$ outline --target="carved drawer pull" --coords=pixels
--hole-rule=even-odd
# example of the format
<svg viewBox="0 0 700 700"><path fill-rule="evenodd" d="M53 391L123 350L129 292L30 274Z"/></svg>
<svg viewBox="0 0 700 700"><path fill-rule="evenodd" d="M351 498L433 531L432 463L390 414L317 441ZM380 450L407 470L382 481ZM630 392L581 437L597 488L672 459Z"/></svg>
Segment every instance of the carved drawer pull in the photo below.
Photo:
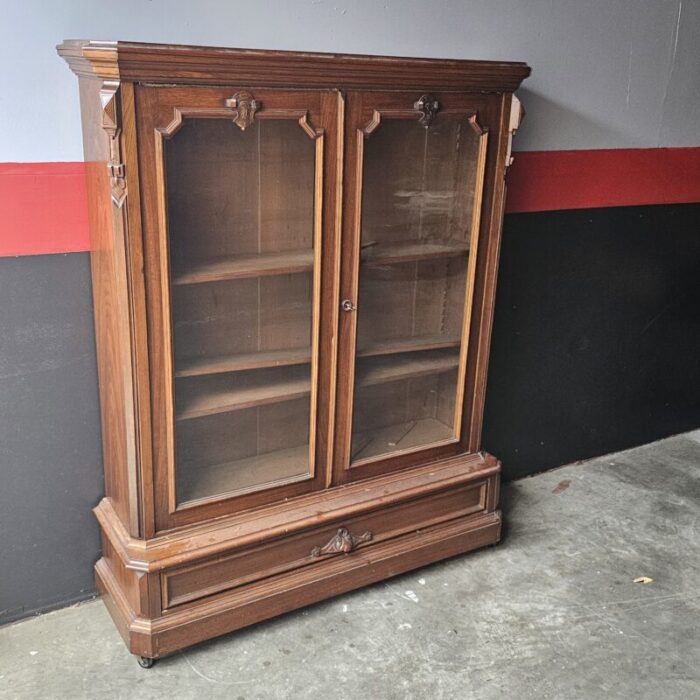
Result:
<svg viewBox="0 0 700 700"><path fill-rule="evenodd" d="M374 538L372 532L368 531L359 536L353 536L346 528L341 527L329 542L323 547L317 546L312 549L310 557L317 558L321 556L342 553L349 553L356 549L359 544L370 541Z"/></svg>
<svg viewBox="0 0 700 700"><path fill-rule="evenodd" d="M233 122L243 130L252 124L256 113L262 106L261 102L254 99L252 94L246 91L241 91L226 99L225 102L226 107L231 108L233 112Z"/></svg>

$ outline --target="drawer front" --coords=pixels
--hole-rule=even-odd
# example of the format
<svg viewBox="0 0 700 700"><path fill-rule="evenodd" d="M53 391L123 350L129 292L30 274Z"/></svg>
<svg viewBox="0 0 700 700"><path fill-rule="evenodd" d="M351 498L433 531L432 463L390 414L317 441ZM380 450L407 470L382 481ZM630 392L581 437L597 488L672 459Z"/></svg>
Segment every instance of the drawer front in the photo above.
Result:
<svg viewBox="0 0 700 700"><path fill-rule="evenodd" d="M194 565L169 570L162 574L162 603L163 611L265 578L306 566L312 566L334 556L351 556L350 552L411 532L450 520L471 515L486 510L487 480L434 495L396 505L306 531L233 554Z"/></svg>

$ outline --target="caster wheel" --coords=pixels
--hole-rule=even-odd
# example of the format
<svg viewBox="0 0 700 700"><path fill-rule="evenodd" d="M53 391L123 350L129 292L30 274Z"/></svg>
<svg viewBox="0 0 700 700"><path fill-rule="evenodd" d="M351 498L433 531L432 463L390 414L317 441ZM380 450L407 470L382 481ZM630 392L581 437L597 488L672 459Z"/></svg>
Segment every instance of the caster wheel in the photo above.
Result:
<svg viewBox="0 0 700 700"><path fill-rule="evenodd" d="M137 659L138 664L143 668L147 669L152 667L155 663L155 659L142 656L138 656Z"/></svg>

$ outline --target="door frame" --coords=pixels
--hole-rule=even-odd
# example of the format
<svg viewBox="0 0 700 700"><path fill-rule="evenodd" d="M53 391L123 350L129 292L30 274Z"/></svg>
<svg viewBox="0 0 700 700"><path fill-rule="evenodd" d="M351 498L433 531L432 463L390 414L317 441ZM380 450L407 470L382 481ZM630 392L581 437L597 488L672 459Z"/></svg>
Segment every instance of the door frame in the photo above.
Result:
<svg viewBox="0 0 700 700"><path fill-rule="evenodd" d="M458 378L459 437L369 460L362 460L352 467L350 458L358 313L341 313L339 319L339 340L338 383L344 390L337 401L333 483L342 484L451 457L458 454L478 451L479 435L473 430L483 411L483 393L474 400L480 378L485 379L489 327L487 334L483 324L483 303L491 299L495 286L497 256L493 256L493 247L500 244L500 224L504 190L503 185L505 142L502 137L505 102L504 95L443 91L429 93L440 103L439 115L468 117L476 132L482 135L480 157L483 163L478 177L473 221L475 225L469 255L462 340ZM423 97L421 91L399 91L353 91L347 93L347 110L344 167L345 190L341 260L341 299L348 299L356 308L359 295L364 143L381 124L382 119L423 119L416 103ZM498 141L488 140L491 133L501 137Z"/></svg>
<svg viewBox="0 0 700 700"><path fill-rule="evenodd" d="M327 487L330 477L330 454L335 358L327 349L336 321L338 304L334 296L333 280L339 253L339 221L336 212L339 205L338 154L342 150L339 116L342 112L342 96L335 90L292 90L236 86L212 87L157 85L136 85L135 90L136 123L139 146L139 168L142 214L142 231L145 255L152 422L154 533L207 520L265 504L270 504ZM228 119L235 121L240 116L226 104L234 94L251 92L260 106L253 119L295 119L310 138L316 140L314 207L314 280L310 449L312 456L312 469L308 478L257 489L225 494L182 504L176 502L176 477L173 349L166 188L163 143L177 132L185 118Z"/></svg>

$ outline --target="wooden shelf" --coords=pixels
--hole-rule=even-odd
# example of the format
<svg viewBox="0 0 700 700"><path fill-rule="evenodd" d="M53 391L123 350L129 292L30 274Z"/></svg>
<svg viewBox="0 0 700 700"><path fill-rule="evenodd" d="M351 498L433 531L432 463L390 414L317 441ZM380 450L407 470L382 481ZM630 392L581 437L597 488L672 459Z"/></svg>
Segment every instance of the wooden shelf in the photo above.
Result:
<svg viewBox="0 0 700 700"><path fill-rule="evenodd" d="M287 482L291 480L302 479L309 476L309 444L292 448L270 452L255 456L209 466L189 465L178 470L178 501L183 502L220 495L240 490L265 487L277 482Z"/></svg>
<svg viewBox="0 0 700 700"><path fill-rule="evenodd" d="M367 386L390 382L402 379L441 373L457 369L459 362L459 351L454 349L445 349L426 352L422 354L412 353L402 356L367 358L358 362L356 373L356 382L358 386Z"/></svg>
<svg viewBox="0 0 700 700"><path fill-rule="evenodd" d="M276 402L288 401L310 394L310 372L294 372L291 376L257 381L244 386L229 386L225 384L213 388L208 384L200 386L194 385L178 391L176 420L184 420L249 408ZM430 350L424 354L410 353L404 356L365 358L357 364L357 386L366 386L390 382L415 377L446 372L457 368L459 361L459 353L457 349Z"/></svg>
<svg viewBox="0 0 700 700"><path fill-rule="evenodd" d="M416 241L409 241L404 243L386 244L379 244L363 249L361 254L362 264L367 265L377 265L392 264L437 258L459 257L468 253L469 249L469 244L465 242L432 243Z"/></svg>
<svg viewBox="0 0 700 700"><path fill-rule="evenodd" d="M311 348L306 348L289 349L235 354L210 358L199 358L177 362L177 368L175 374L176 378L199 376L245 370L297 365L309 363L311 358Z"/></svg>
<svg viewBox="0 0 700 700"><path fill-rule="evenodd" d="M407 352L417 352L427 350L450 348L455 348L459 347L461 342L458 338L452 339L439 334L432 335L416 336L408 338L399 338L379 341L372 343L368 343L363 346L358 348L357 357L364 357L384 355Z"/></svg>
<svg viewBox="0 0 700 700"><path fill-rule="evenodd" d="M294 376L284 379L278 379L240 387L230 387L224 386L214 389L208 386L192 387L178 395L178 403L177 420L183 420L253 407L281 401L288 401L308 395L310 391L310 377L308 372L306 377Z"/></svg>
<svg viewBox="0 0 700 700"><path fill-rule="evenodd" d="M353 436L352 455L352 462L372 458L377 456L415 447L421 447L451 439L454 435L453 428L436 419L428 418L420 420L380 427L376 429L359 433Z"/></svg>
<svg viewBox="0 0 700 700"><path fill-rule="evenodd" d="M174 271L172 277L173 284L178 286L260 276L290 274L304 272L310 272L313 268L314 251L310 249L305 249L255 255L244 255L197 264L187 271Z"/></svg>

